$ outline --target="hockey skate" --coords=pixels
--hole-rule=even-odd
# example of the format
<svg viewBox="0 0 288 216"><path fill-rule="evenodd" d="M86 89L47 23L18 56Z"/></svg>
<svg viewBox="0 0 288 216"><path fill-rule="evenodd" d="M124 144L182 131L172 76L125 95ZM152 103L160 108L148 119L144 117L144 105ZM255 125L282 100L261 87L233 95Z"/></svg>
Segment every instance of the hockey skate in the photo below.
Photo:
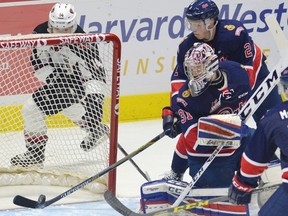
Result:
<svg viewBox="0 0 288 216"><path fill-rule="evenodd" d="M44 136L41 136L41 140L39 140L39 137L35 138L36 137L25 138L26 146L27 150L25 153L17 155L10 160L11 165L16 166L29 167L33 166L42 167L45 160L45 149L48 138L45 134Z"/></svg>
<svg viewBox="0 0 288 216"><path fill-rule="evenodd" d="M92 150L109 138L108 133L109 135L109 127L103 124L101 124L95 128L93 128L93 130L88 132L88 134L81 143L80 146L82 150L88 152Z"/></svg>
<svg viewBox="0 0 288 216"><path fill-rule="evenodd" d="M184 174L182 173L177 173L172 170L166 174L165 175L162 179L168 180L170 179L178 181L182 181L183 179Z"/></svg>
<svg viewBox="0 0 288 216"><path fill-rule="evenodd" d="M10 160L11 165L15 166L28 167L35 166L39 167L43 167L43 164L45 160L45 144L42 144L36 147L32 147L28 148L26 152L22 154L17 155Z"/></svg>

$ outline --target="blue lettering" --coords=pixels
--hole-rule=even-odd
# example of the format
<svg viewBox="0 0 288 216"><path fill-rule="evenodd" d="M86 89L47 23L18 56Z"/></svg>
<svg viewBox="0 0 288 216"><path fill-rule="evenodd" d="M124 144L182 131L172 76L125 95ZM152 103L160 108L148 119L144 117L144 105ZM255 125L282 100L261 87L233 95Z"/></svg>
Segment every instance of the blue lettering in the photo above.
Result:
<svg viewBox="0 0 288 216"><path fill-rule="evenodd" d="M173 39L181 37L184 37L185 27L185 8L183 14L182 18L181 16L176 16L172 17L172 18L169 24L168 30L169 36ZM179 31L174 33L174 28L175 24L178 20L180 28Z"/></svg>
<svg viewBox="0 0 288 216"><path fill-rule="evenodd" d="M154 39L156 40L160 39L159 38L161 27L163 23L168 21L168 17L166 15L165 17L161 18L163 17L159 17L157 18L157 22L156 26Z"/></svg>
<svg viewBox="0 0 288 216"><path fill-rule="evenodd" d="M244 25L246 28L248 33L249 33L253 32L254 28L252 27L253 28L248 28L248 26L244 24L254 24L256 23L256 19L257 17L255 12L251 10L247 10L249 11L244 12L240 18L240 20ZM254 26L256 25L251 25Z"/></svg>
<svg viewBox="0 0 288 216"><path fill-rule="evenodd" d="M123 43L128 42L135 34L135 38L139 41L159 40L161 36L161 33L167 35L172 39L182 38L185 34L185 14L186 8L184 8L182 16L180 15L175 15L171 17L166 16L162 17L156 17L156 19L148 17L140 19L133 19L130 24L127 20L118 20L108 21L105 23L94 21L85 25L86 21L86 15L81 15L80 18L79 25L89 33L115 32L116 28L118 32L119 32ZM287 14L287 6L286 9L283 2L273 9L265 9L259 12L259 14L252 10L243 11L243 3L239 3L233 8L235 4L223 4L219 10L219 19L233 19L241 21L247 29L248 33L256 32L260 32L260 33L268 31L268 27L265 21L265 17L269 14L275 14L278 22L281 23L281 20L287 18L283 15Z"/></svg>
<svg viewBox="0 0 288 216"><path fill-rule="evenodd" d="M140 23L145 23L146 21L147 25L148 26L139 29L136 34L136 38L140 41L151 40L152 31L153 27L153 21L149 18L145 18L140 20Z"/></svg>
<svg viewBox="0 0 288 216"><path fill-rule="evenodd" d="M104 32L112 32L112 28L115 26L117 26L118 22L119 21L115 20L113 21L108 21L107 24L106 31Z"/></svg>
<svg viewBox="0 0 288 216"><path fill-rule="evenodd" d="M132 23L131 24L127 33L126 35L126 29L125 20L121 20L120 22L121 30L122 41L124 42L128 42L131 35L135 27L137 20L138 19L133 19Z"/></svg>
<svg viewBox="0 0 288 216"><path fill-rule="evenodd" d="M270 9L265 9L267 10L263 10L260 14L259 18L262 24L263 22L264 26L263 28L258 27L256 30L258 32L266 32L268 29L268 27L265 21L265 17L269 14L272 14L272 10Z"/></svg>

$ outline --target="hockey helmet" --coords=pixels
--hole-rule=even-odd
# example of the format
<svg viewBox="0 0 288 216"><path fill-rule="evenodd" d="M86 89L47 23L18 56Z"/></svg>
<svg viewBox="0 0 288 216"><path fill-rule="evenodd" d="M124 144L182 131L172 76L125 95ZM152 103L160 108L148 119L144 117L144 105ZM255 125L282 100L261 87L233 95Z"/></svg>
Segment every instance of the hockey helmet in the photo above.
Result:
<svg viewBox="0 0 288 216"><path fill-rule="evenodd" d="M214 1L210 0L195 0L189 5L186 11L186 18L190 20L205 20L209 18L213 18L218 19L219 11L218 7L217 6Z"/></svg>
<svg viewBox="0 0 288 216"><path fill-rule="evenodd" d="M219 64L217 55L214 54L214 50L208 44L200 42L197 42L186 52L184 62L184 67L185 73L188 78L193 79L197 78L197 77L205 75L206 79L210 79L214 72L218 70Z"/></svg>
<svg viewBox="0 0 288 216"><path fill-rule="evenodd" d="M189 86L192 96L197 96L203 93L209 86L212 80L213 74L217 71L219 67L219 63L217 55L214 54L214 50L206 43L197 42L186 52L184 60L184 70L186 75L189 79Z"/></svg>
<svg viewBox="0 0 288 216"><path fill-rule="evenodd" d="M49 14L49 20L48 22L49 28L66 29L72 27L72 32L75 32L77 28L76 15L76 13L74 9L74 6L70 4L58 3L56 3L52 8Z"/></svg>

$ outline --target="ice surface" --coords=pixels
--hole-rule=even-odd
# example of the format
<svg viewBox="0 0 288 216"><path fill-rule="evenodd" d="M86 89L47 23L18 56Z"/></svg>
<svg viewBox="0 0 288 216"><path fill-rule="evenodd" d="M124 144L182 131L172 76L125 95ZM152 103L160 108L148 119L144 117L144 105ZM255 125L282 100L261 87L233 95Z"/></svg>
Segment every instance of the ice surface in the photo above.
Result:
<svg viewBox="0 0 288 216"><path fill-rule="evenodd" d="M23 194L28 191L33 199L37 200L38 196L44 192L48 200L66 191L69 188L55 187L46 188L33 186L24 186L14 187L0 187L0 215L7 216L41 215L42 216L50 215L57 216L79 215L92 216L113 216L120 215L111 208L105 201L102 196L96 196L86 191L77 191L51 206L41 209L33 209L21 208L12 204L13 197L17 194ZM160 140L133 158L140 168L148 173L152 180L163 178L164 173L170 170L170 164L177 138L173 139L165 137ZM143 145L162 132L162 121L160 120L153 120L128 123L121 123L119 127L119 142L124 149L129 153ZM139 208L140 186L146 181L129 161L117 167L117 195L124 204L128 206L131 210L135 211ZM189 182L191 180L186 173L183 179ZM118 158L120 159L125 156L119 151ZM256 210L252 214L256 214Z"/></svg>

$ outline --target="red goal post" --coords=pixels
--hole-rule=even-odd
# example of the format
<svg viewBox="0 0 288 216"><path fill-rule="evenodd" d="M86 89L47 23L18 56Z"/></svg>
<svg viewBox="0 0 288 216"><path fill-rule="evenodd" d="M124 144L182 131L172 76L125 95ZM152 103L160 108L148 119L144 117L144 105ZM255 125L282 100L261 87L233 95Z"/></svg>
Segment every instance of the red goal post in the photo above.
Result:
<svg viewBox="0 0 288 216"><path fill-rule="evenodd" d="M0 161L0 185L50 185L72 186L96 174L117 161L119 99L120 95L121 43L118 37L112 33L102 34L37 34L0 37L0 146L2 154ZM33 140L38 132L45 136L45 159L42 165L21 164L11 164L11 158L24 153L30 149L31 136ZM46 100L54 99L59 92L65 99L60 108L54 114L49 114L49 106L35 101L36 93L45 85L58 85L62 73L69 86L65 89L58 88L53 94L49 89L49 97L42 97ZM107 175L84 187L96 193L102 193L108 188L115 193L116 187L116 169ZM97 139L97 145L94 149L87 151L80 147L81 142ZM95 134L100 130L93 128L94 124L103 126L106 135L100 142ZM44 62L53 68L49 74L46 70L43 74L36 72L35 68L42 68ZM46 58L36 55L41 59L33 62L31 56L35 50L45 52ZM103 101L95 103L98 98L92 97L95 101L90 102L87 95L104 95ZM104 67L104 78L97 75L97 67ZM100 119L100 123L89 123L86 119ZM80 82L82 86L80 90L76 87L70 86ZM63 95L65 90L73 93ZM73 99L68 102L69 96ZM40 122L43 115L44 121ZM30 131L35 132L32 136ZM53 79L48 80L51 75ZM79 94L74 92L79 90ZM41 75L44 79L40 80Z"/></svg>

